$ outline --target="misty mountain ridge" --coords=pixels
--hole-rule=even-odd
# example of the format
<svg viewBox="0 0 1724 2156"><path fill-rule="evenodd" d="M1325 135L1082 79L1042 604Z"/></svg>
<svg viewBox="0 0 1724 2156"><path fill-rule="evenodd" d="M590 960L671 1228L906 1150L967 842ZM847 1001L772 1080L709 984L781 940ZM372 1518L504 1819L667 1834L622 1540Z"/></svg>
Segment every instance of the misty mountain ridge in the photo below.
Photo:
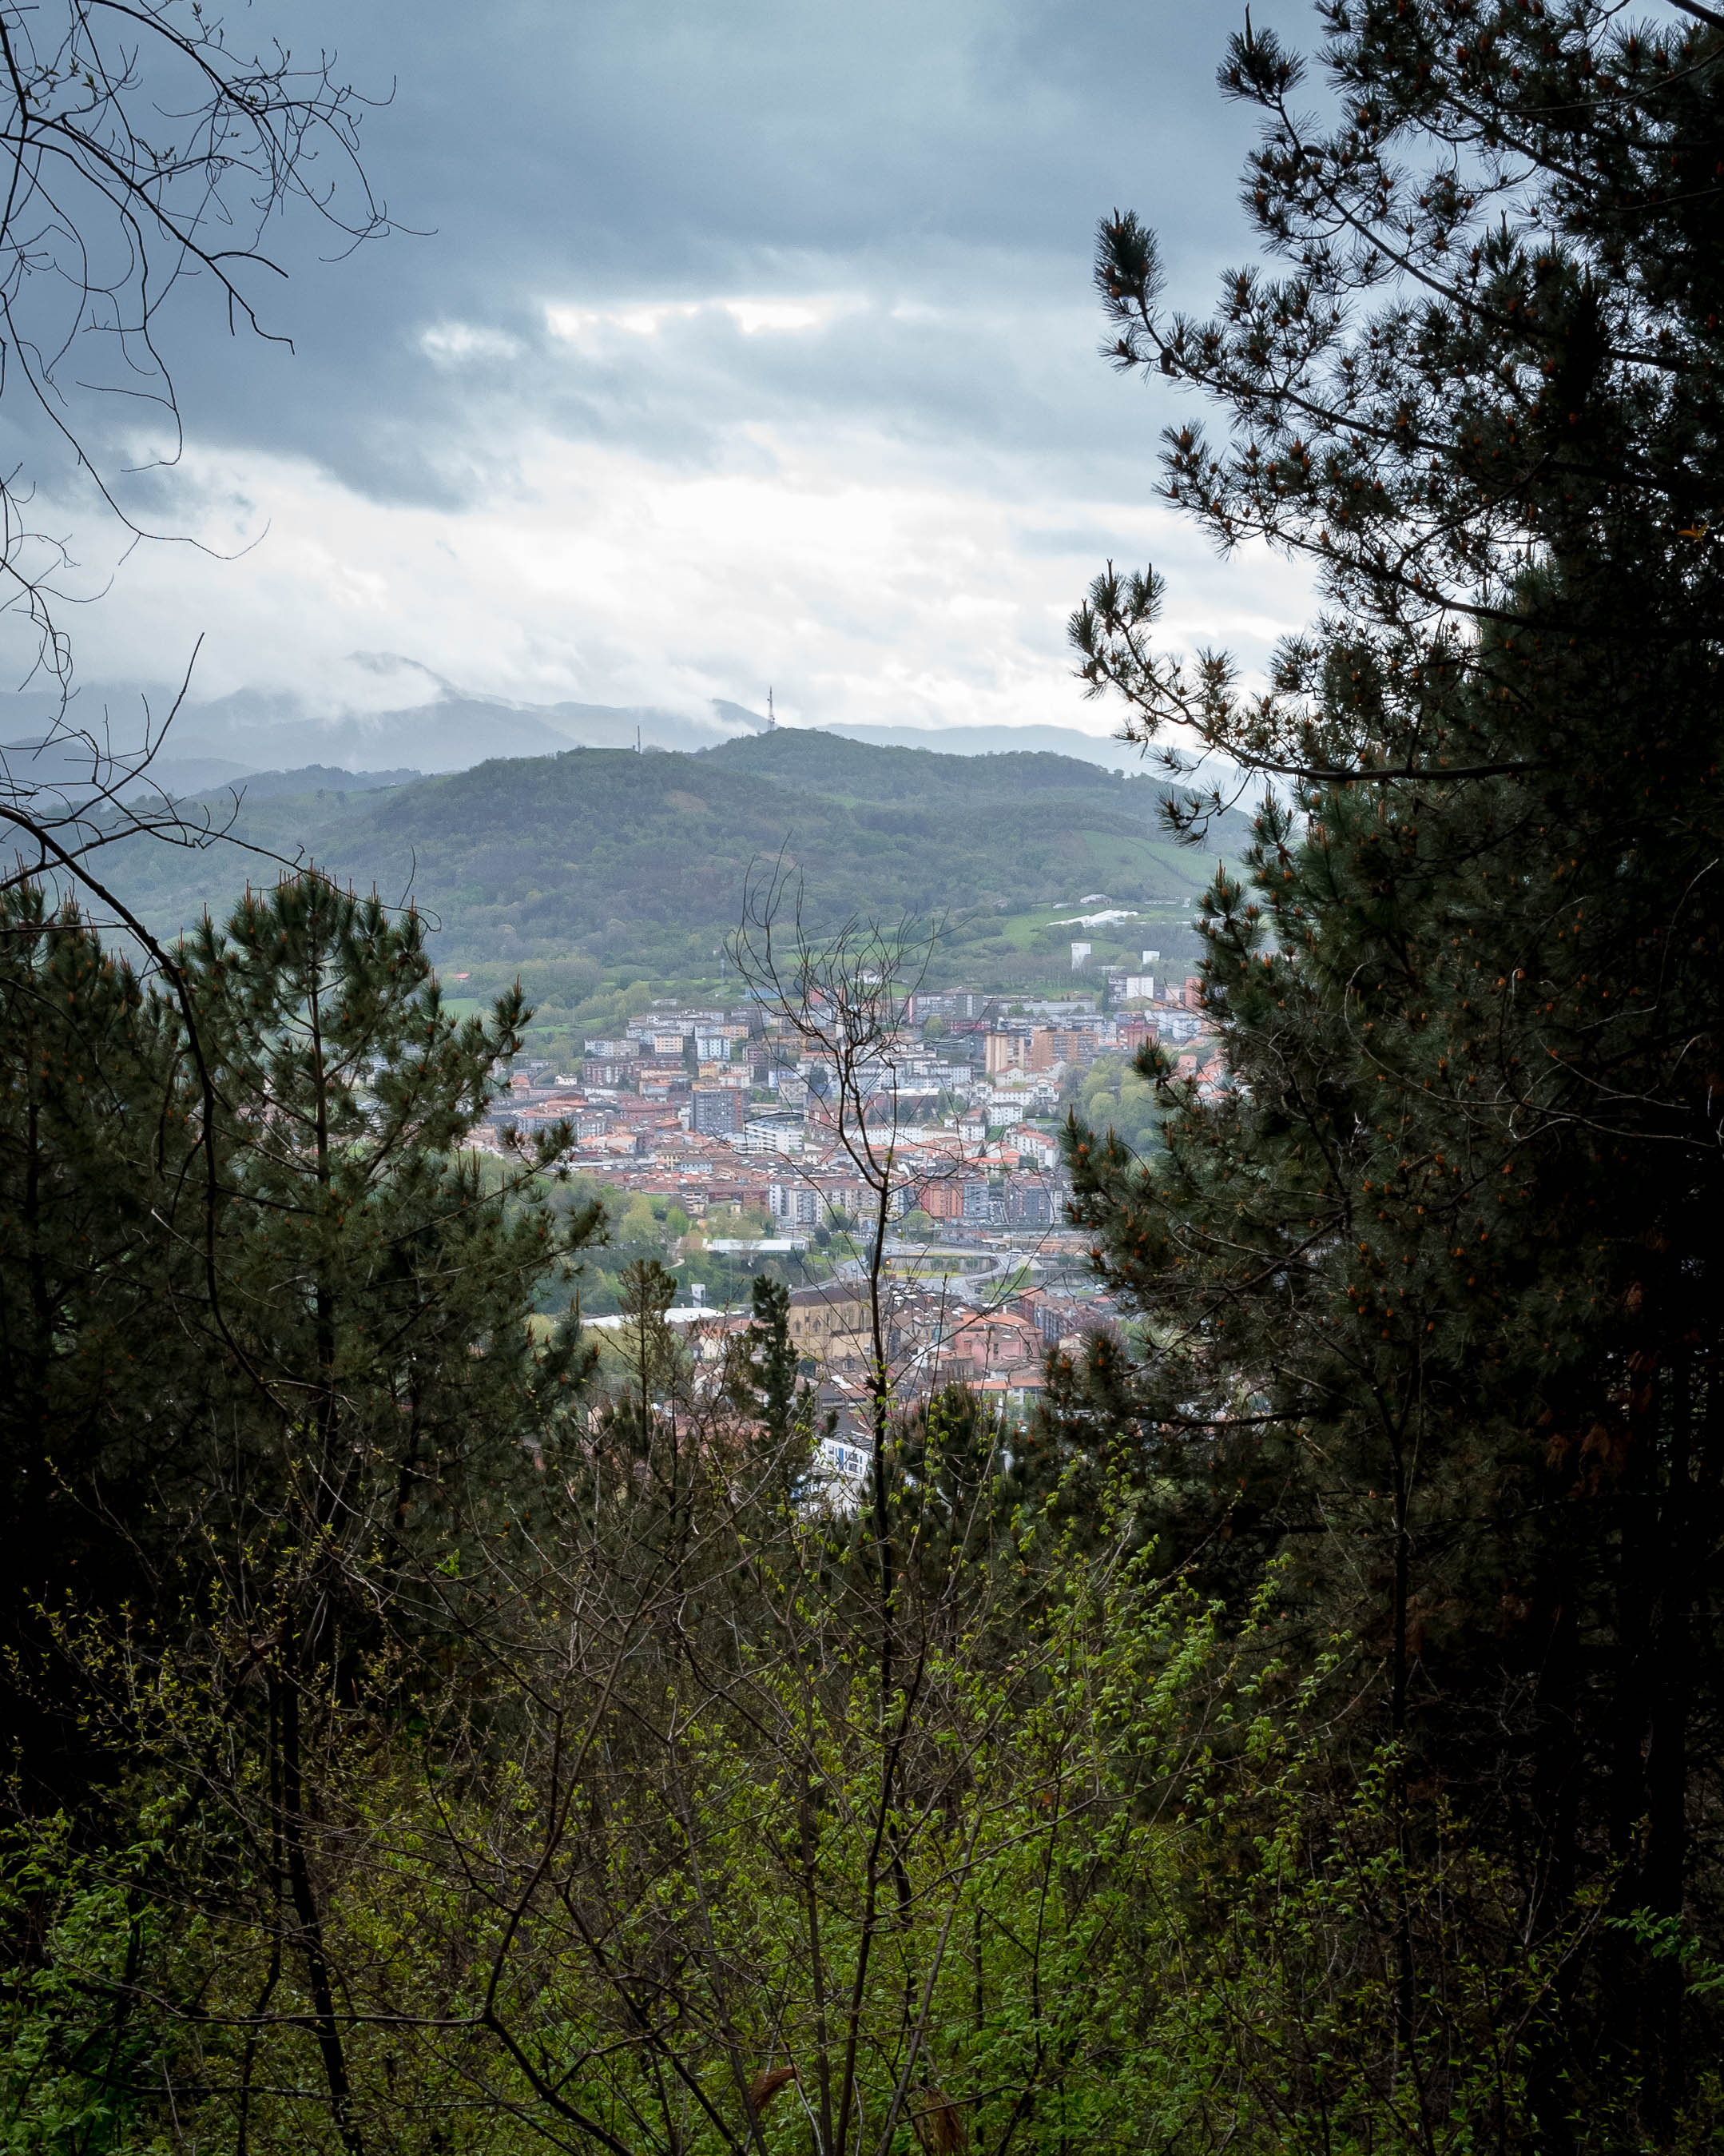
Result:
<svg viewBox="0 0 1724 2156"><path fill-rule="evenodd" d="M690 716L654 707L613 706L572 701L537 706L449 690L430 701L394 709L318 716L300 697L285 692L244 689L213 701L183 704L160 747L153 776L170 790L198 791L256 772L278 773L320 766L354 773L408 769L431 774L450 773L492 758L549 756L571 746L698 752L765 736L772 728L767 715L726 699L714 699L707 713ZM840 721L823 726L777 728L947 756L1014 755L1039 750L1115 770L1130 768L1137 759L1131 745L1064 726L853 725ZM173 707L175 690L91 684L78 691L69 716L71 726L86 729L122 757L141 747L146 726L157 730ZM46 692L0 696L0 741L15 755L38 743L55 722L57 701Z"/></svg>

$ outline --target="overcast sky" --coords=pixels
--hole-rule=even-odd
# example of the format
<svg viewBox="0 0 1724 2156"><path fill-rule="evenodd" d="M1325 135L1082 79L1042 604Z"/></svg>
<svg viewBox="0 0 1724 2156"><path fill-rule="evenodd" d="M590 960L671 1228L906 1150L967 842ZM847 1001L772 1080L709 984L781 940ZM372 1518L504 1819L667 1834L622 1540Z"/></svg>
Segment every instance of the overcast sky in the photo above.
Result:
<svg viewBox="0 0 1724 2156"><path fill-rule="evenodd" d="M1223 564L1152 498L1157 433L1181 408L1167 387L1118 379L1095 355L1101 324L1088 283L1095 220L1115 205L1137 207L1163 234L1177 295L1204 304L1221 264L1248 250L1236 188L1249 126L1214 90L1214 70L1236 11L1158 0L258 0L233 28L338 48L345 74L394 99L367 122L368 170L404 233L330 265L308 228L284 236L290 279L267 302L295 350L239 341L182 317L173 350L188 429L185 458L150 513L244 558L218 562L172 546L138 550L74 625L84 673L114 680L167 677L203 632L200 690L280 689L331 708L421 701L429 673L470 693L700 709L717 696L818 721L1116 723L1072 684L1063 623L1103 557L1155 562L1169 578L1171 638L1228 644L1249 665L1306 611L1298 574L1260 555ZM1310 19L1290 3L1274 13L1303 42ZM102 568L101 543L80 531L85 573Z"/></svg>

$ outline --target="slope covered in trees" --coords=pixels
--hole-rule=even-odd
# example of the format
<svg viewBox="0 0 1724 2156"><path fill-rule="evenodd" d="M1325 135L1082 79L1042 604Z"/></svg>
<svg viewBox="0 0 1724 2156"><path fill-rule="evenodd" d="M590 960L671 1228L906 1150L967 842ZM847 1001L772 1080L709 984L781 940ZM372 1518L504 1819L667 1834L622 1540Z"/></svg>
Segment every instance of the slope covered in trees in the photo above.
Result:
<svg viewBox="0 0 1724 2156"><path fill-rule="evenodd" d="M1203 867L1159 827L1163 787L1050 755L971 757L876 747L788 728L698 755L581 749L549 758L503 759L372 796L323 788L242 800L233 834L290 857L300 849L334 875L396 900L410 891L429 917L439 963L580 957L670 974L710 970L715 947L734 923L749 862L781 850L809 872L809 898L824 920L854 911L954 915L954 963L978 914L1070 902L1098 889L1119 903L1183 910L1203 884ZM155 924L168 933L222 901L246 864L229 846L194 855L132 848L124 870Z"/></svg>

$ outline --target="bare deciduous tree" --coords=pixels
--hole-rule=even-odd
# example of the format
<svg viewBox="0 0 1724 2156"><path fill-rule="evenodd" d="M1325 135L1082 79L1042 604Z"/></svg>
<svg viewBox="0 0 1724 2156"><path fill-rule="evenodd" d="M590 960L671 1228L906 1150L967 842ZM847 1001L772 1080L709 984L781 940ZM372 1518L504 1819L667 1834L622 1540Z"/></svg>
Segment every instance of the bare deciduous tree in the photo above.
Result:
<svg viewBox="0 0 1724 2156"><path fill-rule="evenodd" d="M166 712L143 708L141 739L117 741L108 720L77 713L66 608L81 603L69 540L44 528L38 495L69 474L131 545L152 537L126 498L122 479L178 458L184 429L168 354L172 316L196 297L213 298L225 328L285 341L259 312L263 285L284 274L265 250L265 234L291 208L308 212L347 249L390 228L359 159L365 98L336 76L330 54L300 59L284 44L240 47L201 0L0 0L0 407L34 445L33 460L0 473L0 654L11 654L20 685L42 684L56 701L44 739L0 747L0 819L18 848L11 875L73 886L135 933L138 927L92 863L116 838L145 833L183 844L207 844L222 830L219 820L179 810L151 776L185 685Z"/></svg>

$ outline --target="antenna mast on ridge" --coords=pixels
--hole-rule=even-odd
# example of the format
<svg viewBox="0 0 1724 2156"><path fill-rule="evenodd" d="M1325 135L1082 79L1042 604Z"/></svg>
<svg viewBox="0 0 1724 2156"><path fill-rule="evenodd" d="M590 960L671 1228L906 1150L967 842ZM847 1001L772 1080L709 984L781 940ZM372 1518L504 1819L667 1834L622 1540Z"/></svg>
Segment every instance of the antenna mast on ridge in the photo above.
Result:
<svg viewBox="0 0 1724 2156"><path fill-rule="evenodd" d="M773 703L773 691L769 685L768 696L767 731L775 730L776 723Z"/></svg>

